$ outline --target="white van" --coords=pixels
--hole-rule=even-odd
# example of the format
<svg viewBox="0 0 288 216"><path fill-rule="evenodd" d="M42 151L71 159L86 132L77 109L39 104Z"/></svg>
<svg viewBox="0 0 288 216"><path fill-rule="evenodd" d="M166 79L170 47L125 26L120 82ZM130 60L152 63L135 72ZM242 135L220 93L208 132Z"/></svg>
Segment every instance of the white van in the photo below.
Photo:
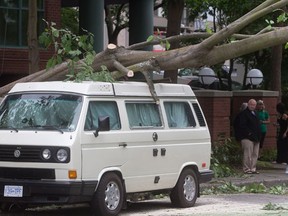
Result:
<svg viewBox="0 0 288 216"><path fill-rule="evenodd" d="M170 84L154 84L155 92L159 100L155 102L146 83L134 82L119 82L115 83L95 82L36 82L16 84L3 100L0 107L0 201L2 210L8 210L12 203L22 208L32 204L43 204L90 203L93 211L98 215L116 215L125 207L126 201L131 194L146 192L160 193L169 192L172 203L179 207L192 207L199 196L199 184L211 180L213 173L209 168L210 164L211 142L208 127L201 109L193 92L188 85Z"/></svg>

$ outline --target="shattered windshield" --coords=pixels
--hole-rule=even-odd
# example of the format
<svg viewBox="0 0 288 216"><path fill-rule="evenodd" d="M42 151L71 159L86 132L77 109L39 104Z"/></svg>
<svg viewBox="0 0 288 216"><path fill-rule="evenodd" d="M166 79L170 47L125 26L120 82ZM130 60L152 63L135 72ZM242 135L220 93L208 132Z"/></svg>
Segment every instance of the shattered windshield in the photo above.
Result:
<svg viewBox="0 0 288 216"><path fill-rule="evenodd" d="M63 133L63 131L74 131L77 125L78 120L82 103L82 96L63 94L45 94L41 93L37 94L36 93L30 94L26 93L24 94L17 94L6 96L5 101L1 104L0 111L0 129L12 129L16 131L23 129L52 130L57 130Z"/></svg>

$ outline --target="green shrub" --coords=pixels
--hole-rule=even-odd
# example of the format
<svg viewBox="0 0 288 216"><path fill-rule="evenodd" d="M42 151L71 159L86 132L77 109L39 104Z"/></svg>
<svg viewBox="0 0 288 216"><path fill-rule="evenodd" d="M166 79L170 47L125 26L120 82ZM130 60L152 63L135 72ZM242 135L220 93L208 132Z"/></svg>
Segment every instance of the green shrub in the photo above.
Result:
<svg viewBox="0 0 288 216"><path fill-rule="evenodd" d="M271 148L269 149L263 149L263 150L261 154L261 161L268 161L270 162L275 160L277 151L276 149L271 149Z"/></svg>
<svg viewBox="0 0 288 216"><path fill-rule="evenodd" d="M233 139L229 138L225 139L219 139L217 142L213 143L212 148L211 167L214 172L215 177L226 177L234 175L238 172L234 171L241 166L242 162L242 155L243 155L241 146L238 142Z"/></svg>

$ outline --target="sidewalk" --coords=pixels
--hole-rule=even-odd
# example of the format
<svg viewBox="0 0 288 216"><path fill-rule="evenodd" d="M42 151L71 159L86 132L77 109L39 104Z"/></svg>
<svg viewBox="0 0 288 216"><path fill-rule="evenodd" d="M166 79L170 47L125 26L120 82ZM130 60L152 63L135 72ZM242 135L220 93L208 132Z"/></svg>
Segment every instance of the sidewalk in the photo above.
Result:
<svg viewBox="0 0 288 216"><path fill-rule="evenodd" d="M259 174L247 174L240 176L233 177L219 178L213 178L210 182L206 183L200 185L201 190L209 188L213 186L215 187L224 183L230 182L234 185L238 186L242 186L251 184L256 183L262 183L266 186L280 185L284 184L288 185L288 174L285 174L286 168L287 165L277 164L272 164L271 162L271 167L267 168L261 168L261 167L256 170L260 172Z"/></svg>

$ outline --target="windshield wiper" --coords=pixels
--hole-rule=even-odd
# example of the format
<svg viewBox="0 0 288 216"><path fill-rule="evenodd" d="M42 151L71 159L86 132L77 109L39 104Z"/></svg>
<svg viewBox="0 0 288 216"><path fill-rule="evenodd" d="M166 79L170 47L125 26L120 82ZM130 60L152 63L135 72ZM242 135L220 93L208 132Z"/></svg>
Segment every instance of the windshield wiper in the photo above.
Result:
<svg viewBox="0 0 288 216"><path fill-rule="evenodd" d="M50 125L34 125L30 127L40 128L47 129L49 129L56 130L60 132L62 135L64 133L63 130L62 130L56 126Z"/></svg>

